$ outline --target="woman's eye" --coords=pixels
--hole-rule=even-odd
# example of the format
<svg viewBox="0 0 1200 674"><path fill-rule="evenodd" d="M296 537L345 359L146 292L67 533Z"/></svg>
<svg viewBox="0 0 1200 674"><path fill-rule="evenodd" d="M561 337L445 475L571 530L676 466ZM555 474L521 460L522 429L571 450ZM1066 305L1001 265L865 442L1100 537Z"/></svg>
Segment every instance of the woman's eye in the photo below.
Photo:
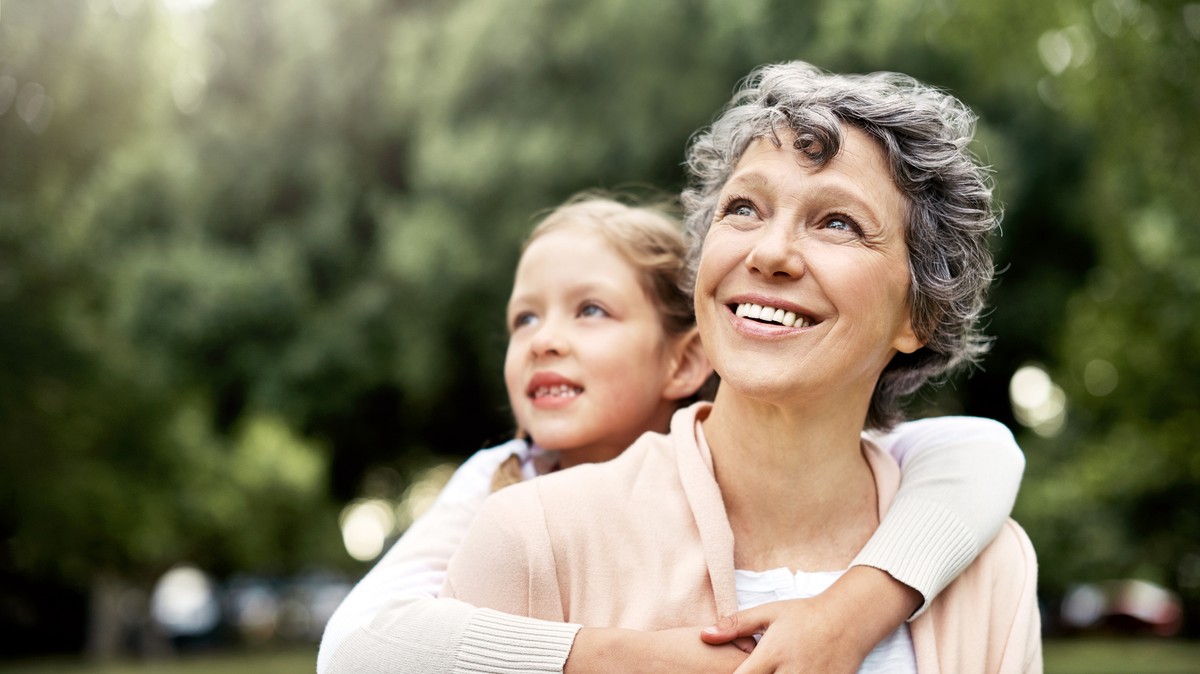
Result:
<svg viewBox="0 0 1200 674"><path fill-rule="evenodd" d="M830 229L852 233L858 233L860 230L856 223L847 218L841 217L833 217L828 220L826 224L826 228Z"/></svg>
<svg viewBox="0 0 1200 674"><path fill-rule="evenodd" d="M734 197L729 199L721 210L722 215L726 216L749 217L754 216L756 212L754 207L750 201L741 197Z"/></svg>
<svg viewBox="0 0 1200 674"><path fill-rule="evenodd" d="M607 311L598 305L593 303L587 303L580 308L578 316L583 317L605 317L609 315Z"/></svg>

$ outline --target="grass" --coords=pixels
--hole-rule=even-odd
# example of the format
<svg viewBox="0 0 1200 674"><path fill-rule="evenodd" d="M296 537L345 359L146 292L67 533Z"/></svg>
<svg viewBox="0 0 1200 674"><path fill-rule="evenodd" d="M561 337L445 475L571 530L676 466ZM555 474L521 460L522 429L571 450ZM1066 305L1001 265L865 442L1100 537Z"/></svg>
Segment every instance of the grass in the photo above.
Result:
<svg viewBox="0 0 1200 674"><path fill-rule="evenodd" d="M1200 674L1200 643L1161 640L1099 639L1051 640L1045 643L1045 674ZM44 660L15 664L0 664L0 674L312 674L315 670L316 647L287 651L195 656L168 661L115 663L104 665L91 665L72 660Z"/></svg>
<svg viewBox="0 0 1200 674"><path fill-rule="evenodd" d="M1089 639L1048 641L1044 643L1045 674L1200 674L1200 643L1187 641L1152 639Z"/></svg>

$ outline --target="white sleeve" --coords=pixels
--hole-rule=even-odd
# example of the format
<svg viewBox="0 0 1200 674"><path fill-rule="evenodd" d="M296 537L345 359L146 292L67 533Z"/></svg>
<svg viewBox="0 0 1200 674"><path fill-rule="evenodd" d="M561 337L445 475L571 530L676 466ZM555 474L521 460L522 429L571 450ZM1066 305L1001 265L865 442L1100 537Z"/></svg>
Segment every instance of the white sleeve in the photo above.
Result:
<svg viewBox="0 0 1200 674"><path fill-rule="evenodd" d="M889 434L870 438L896 459L902 470L900 489L875 534L852 563L880 569L921 593L925 602L912 618L920 615L934 598L965 569L996 536L1012 511L1026 461L1010 430L998 421L974 417L938 417L901 424Z"/></svg>
<svg viewBox="0 0 1200 674"><path fill-rule="evenodd" d="M487 617L462 602L435 599L445 582L447 566L491 489L491 481L498 465L515 451L524 452L525 443L516 441L478 452L458 469L429 511L418 519L343 600L326 626L319 649L316 670L322 674L349 672L439 671L415 664L398 669L399 663L414 663L420 657L431 666L449 656L451 663L466 623ZM363 657L376 664L362 669Z"/></svg>
<svg viewBox="0 0 1200 674"><path fill-rule="evenodd" d="M398 599L372 623L354 631L343 641L324 666L318 665L318 672L352 674L483 674L496 672L550 674L561 674L579 625L538 620L475 607L456 599Z"/></svg>

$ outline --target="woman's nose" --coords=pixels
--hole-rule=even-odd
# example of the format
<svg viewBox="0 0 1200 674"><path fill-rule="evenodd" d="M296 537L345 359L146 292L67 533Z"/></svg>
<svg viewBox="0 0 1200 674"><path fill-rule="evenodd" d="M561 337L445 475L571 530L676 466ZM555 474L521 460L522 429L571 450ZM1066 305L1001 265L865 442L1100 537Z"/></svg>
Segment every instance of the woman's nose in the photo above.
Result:
<svg viewBox="0 0 1200 674"><path fill-rule="evenodd" d="M747 268L766 277L781 278L798 278L804 274L805 266L803 236L784 223L772 221L757 230L758 235L746 259Z"/></svg>

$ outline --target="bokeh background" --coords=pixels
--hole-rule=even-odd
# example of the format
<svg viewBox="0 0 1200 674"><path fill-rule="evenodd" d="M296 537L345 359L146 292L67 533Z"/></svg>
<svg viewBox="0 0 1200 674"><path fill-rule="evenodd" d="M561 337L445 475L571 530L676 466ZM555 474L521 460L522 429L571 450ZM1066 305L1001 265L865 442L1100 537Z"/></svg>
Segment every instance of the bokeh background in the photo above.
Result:
<svg viewBox="0 0 1200 674"><path fill-rule="evenodd" d="M994 166L1006 217L995 249L1002 269L987 321L996 346L981 370L918 397L913 414L966 413L998 418L1015 430L1029 464L1016 513L1039 550L1046 630L1055 636L1100 630L1194 637L1200 634L1200 183L1200 2L1120 0L0 0L0 659L80 653L99 659L261 643L313 644L340 594L407 525L457 460L512 433L502 385L503 309L520 242L538 213L585 187L679 192L687 137L712 119L739 79L760 63L801 58L838 71L900 70L953 91L980 113L977 152Z"/></svg>

